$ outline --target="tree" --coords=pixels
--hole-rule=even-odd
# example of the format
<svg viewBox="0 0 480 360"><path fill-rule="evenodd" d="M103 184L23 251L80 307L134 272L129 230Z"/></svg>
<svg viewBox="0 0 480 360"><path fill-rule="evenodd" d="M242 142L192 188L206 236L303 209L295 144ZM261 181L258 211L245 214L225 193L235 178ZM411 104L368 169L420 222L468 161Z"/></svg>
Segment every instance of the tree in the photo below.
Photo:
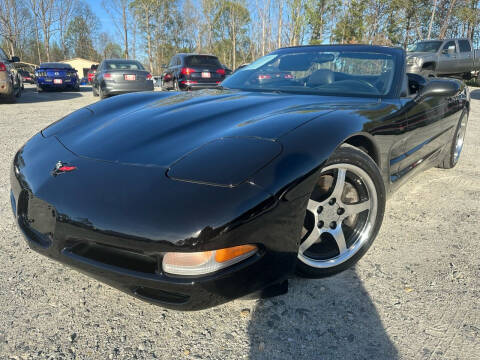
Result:
<svg viewBox="0 0 480 360"><path fill-rule="evenodd" d="M52 27L54 20L54 7L55 3L54 0L36 0L38 7L38 13L36 15L42 27L43 35L43 44L45 48L46 52L47 60L49 62L51 61L50 56L50 41L53 31Z"/></svg>
<svg viewBox="0 0 480 360"><path fill-rule="evenodd" d="M63 59L68 58L69 54L69 49L66 45L65 35L67 30L68 24L74 12L75 4L75 0L56 0L56 7L55 11L58 22L59 39L63 54Z"/></svg>
<svg viewBox="0 0 480 360"><path fill-rule="evenodd" d="M152 45L152 37L153 27L152 23L153 17L153 13L156 8L156 0L135 0L129 5L133 11L136 20L139 20L139 25L146 38L147 48L147 54L150 72L153 72Z"/></svg>
<svg viewBox="0 0 480 360"><path fill-rule="evenodd" d="M287 34L289 41L289 45L292 46L300 45L303 41L303 37L305 33L305 28L307 24L305 13L306 7L306 0L287 0L286 2L288 18Z"/></svg>
<svg viewBox="0 0 480 360"><path fill-rule="evenodd" d="M70 50L74 56L95 60L101 57L95 49L94 42L99 26L99 21L96 15L95 15L87 4L78 3L75 8L74 12L76 15L68 24L65 36L65 44Z"/></svg>
<svg viewBox="0 0 480 360"><path fill-rule="evenodd" d="M334 38L337 42L344 43L356 43L364 41L365 33L365 25L364 18L366 7L366 3L361 0L351 0L348 6L345 2L343 9L343 13L334 30Z"/></svg>
<svg viewBox="0 0 480 360"><path fill-rule="evenodd" d="M130 16L129 12L131 0L102 0L102 5L106 11L111 17L118 32L122 35L124 43L124 55L127 60L129 57L129 46L128 39L129 27L128 20Z"/></svg>
<svg viewBox="0 0 480 360"><path fill-rule="evenodd" d="M14 56L19 49L19 45L21 42L22 29L26 28L27 20L30 17L23 1L19 0L3 0L0 3L0 34L6 41L8 45L7 50L10 56Z"/></svg>
<svg viewBox="0 0 480 360"><path fill-rule="evenodd" d="M218 5L215 17L217 20L215 28L217 39L217 49L228 50L231 56L228 62L232 68L236 68L237 64L237 55L238 49L237 45L247 36L247 27L250 22L250 16L244 2L239 0L221 0ZM228 58L225 54L223 58Z"/></svg>
<svg viewBox="0 0 480 360"><path fill-rule="evenodd" d="M306 8L305 10L307 19L307 23L311 29L310 34L310 44L322 44L325 30L325 26L328 20L327 20L331 12L332 0L311 0L306 4Z"/></svg>

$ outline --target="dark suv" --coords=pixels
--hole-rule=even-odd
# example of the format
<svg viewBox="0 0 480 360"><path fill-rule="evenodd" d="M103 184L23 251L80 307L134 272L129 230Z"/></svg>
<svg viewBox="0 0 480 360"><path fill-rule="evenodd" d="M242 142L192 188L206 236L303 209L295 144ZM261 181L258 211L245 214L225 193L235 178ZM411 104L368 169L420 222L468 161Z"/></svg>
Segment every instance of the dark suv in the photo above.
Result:
<svg viewBox="0 0 480 360"><path fill-rule="evenodd" d="M174 91L200 89L217 87L225 78L225 70L216 56L208 55L185 53L174 55L169 64L164 71L162 75L162 90L176 90Z"/></svg>

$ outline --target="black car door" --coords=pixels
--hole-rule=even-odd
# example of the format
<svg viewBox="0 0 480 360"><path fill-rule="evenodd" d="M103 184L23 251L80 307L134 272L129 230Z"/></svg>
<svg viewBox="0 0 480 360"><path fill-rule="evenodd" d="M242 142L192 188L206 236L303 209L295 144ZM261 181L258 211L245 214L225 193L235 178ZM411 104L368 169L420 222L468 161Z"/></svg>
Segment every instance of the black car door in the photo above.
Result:
<svg viewBox="0 0 480 360"><path fill-rule="evenodd" d="M407 135L404 148L405 152L400 159L397 179L402 177L418 166L429 161L435 161L446 144L450 144L457 123L459 119L461 106L458 99L454 97L448 98L441 96L435 96L419 97L415 90L427 84L423 78L423 84L418 85L418 81L422 82L422 78L418 75L409 74L410 92L407 96L401 98L401 102L407 119Z"/></svg>

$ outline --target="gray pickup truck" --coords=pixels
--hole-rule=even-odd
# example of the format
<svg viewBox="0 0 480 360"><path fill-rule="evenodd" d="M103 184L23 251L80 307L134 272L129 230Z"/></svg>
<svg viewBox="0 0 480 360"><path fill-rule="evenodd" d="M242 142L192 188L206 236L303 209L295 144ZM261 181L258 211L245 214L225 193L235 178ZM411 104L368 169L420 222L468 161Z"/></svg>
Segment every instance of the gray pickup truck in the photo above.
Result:
<svg viewBox="0 0 480 360"><path fill-rule="evenodd" d="M413 45L407 52L407 73L413 73L420 74L425 77L446 76L455 76L470 80L473 77L477 77L480 69L480 50L474 50L471 41L465 38L458 39L430 40L420 41Z"/></svg>

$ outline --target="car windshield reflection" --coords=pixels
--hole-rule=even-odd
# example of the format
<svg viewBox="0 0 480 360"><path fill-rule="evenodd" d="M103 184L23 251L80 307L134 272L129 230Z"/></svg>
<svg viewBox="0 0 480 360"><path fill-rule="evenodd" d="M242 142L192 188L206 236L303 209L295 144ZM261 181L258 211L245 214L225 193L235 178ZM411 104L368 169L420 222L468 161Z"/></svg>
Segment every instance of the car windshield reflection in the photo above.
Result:
<svg viewBox="0 0 480 360"><path fill-rule="evenodd" d="M291 52L272 54L263 57L239 70L232 76L222 83L222 88L237 89L251 91L266 91L345 96L353 95L376 96L383 96L389 93L392 86L395 69L395 63L393 56L384 53L345 51L324 51L310 52L300 50L296 52Z"/></svg>

